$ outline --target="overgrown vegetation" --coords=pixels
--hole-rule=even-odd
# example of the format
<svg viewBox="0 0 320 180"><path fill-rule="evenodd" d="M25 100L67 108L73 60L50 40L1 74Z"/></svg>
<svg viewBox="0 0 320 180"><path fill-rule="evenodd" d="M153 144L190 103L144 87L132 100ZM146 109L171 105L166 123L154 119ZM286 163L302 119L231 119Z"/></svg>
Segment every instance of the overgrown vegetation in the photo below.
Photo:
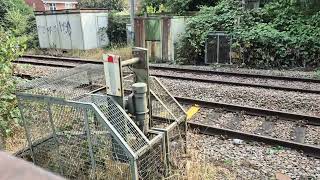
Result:
<svg viewBox="0 0 320 180"><path fill-rule="evenodd" d="M27 6L27 4L23 1L25 0L0 0L0 25L4 30L5 31L10 31L12 35L21 38L25 39L29 48L37 47L38 46L38 42L36 26L35 17L31 8Z"/></svg>
<svg viewBox="0 0 320 180"><path fill-rule="evenodd" d="M208 33L215 31L225 31L231 34L234 40L233 49L239 57L235 62L249 67L264 68L291 68L302 67L313 68L319 66L320 42L320 13L313 3L319 4L316 2L305 2L289 0L282 0L271 2L261 8L252 10L244 9L240 1L236 0L221 0L216 7L202 7L199 13L188 20L186 34L184 34L178 48L179 61L183 63L194 63L194 60L198 62L202 62L204 58L205 40Z"/></svg>
<svg viewBox="0 0 320 180"><path fill-rule="evenodd" d="M13 72L12 62L20 55L25 47L22 39L14 37L12 34L3 31L3 29L0 29L0 149L5 148L5 138L10 134L13 127L18 124L19 117L17 107L16 109L17 104L16 99L14 94L15 92L15 85L16 83L12 76Z"/></svg>
<svg viewBox="0 0 320 180"><path fill-rule="evenodd" d="M19 126L18 122L19 116L18 112L16 99L14 94L15 90L16 81L13 77L13 67L12 63L16 58L22 54L23 50L27 47L34 47L37 43L35 19L31 8L28 7L23 0L0 0L0 149L5 148L6 140L11 134L12 130Z"/></svg>
<svg viewBox="0 0 320 180"><path fill-rule="evenodd" d="M130 21L129 16L113 14L112 14L110 15L109 16L109 21L107 30L106 30L111 44L125 44L127 41L126 23L127 25Z"/></svg>
<svg viewBox="0 0 320 180"><path fill-rule="evenodd" d="M199 10L201 6L211 6L215 5L218 0L144 0L143 5L145 10L143 11L148 12L156 13L159 12L168 12L181 14L185 13L189 11L197 11Z"/></svg>

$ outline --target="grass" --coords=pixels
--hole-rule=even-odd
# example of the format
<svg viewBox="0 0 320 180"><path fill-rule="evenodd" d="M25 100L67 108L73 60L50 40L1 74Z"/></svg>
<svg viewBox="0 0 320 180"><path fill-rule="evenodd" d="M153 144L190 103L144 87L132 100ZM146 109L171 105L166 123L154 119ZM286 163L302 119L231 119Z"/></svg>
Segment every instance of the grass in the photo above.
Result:
<svg viewBox="0 0 320 180"><path fill-rule="evenodd" d="M195 149L189 149L188 152L188 159L186 159L186 166L182 169L174 170L173 174L165 179L166 180L219 180L224 179L228 180L232 180L236 179L236 177L235 173L230 170L226 164L222 163L218 163L212 162L208 160L203 159L202 153Z"/></svg>
<svg viewBox="0 0 320 180"><path fill-rule="evenodd" d="M25 129L22 127L17 125L13 127L12 128L12 132L14 132L14 133L6 138L6 146L5 148L6 152L13 153L14 153L26 147L27 147L27 140L25 136Z"/></svg>
<svg viewBox="0 0 320 180"><path fill-rule="evenodd" d="M115 45L108 47L89 50L70 50L66 51L57 49L45 49L47 50L39 49L35 49L29 50L26 54L46 55L48 56L69 57L79 58L88 59L93 59L97 60L102 58L103 54L109 54L120 55L122 59L122 60L126 60L132 58L132 47L119 44L121 45Z"/></svg>

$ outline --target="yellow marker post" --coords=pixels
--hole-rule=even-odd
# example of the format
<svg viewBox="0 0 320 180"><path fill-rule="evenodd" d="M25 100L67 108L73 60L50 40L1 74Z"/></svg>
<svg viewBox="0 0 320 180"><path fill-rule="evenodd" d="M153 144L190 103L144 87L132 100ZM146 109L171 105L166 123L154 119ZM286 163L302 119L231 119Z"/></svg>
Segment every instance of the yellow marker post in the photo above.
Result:
<svg viewBox="0 0 320 180"><path fill-rule="evenodd" d="M200 110L200 106L196 104L192 106L187 112L187 120L189 120Z"/></svg>

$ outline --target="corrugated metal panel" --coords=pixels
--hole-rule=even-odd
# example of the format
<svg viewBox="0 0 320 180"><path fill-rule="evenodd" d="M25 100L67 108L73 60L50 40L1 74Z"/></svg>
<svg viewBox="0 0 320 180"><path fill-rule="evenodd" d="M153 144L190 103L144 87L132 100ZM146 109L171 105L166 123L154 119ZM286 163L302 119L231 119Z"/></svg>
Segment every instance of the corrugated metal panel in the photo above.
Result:
<svg viewBox="0 0 320 180"><path fill-rule="evenodd" d="M75 13L61 14L37 15L36 18L37 19L38 35L40 43L40 48L49 48L72 49L91 49L101 47L107 45L109 42L106 31L108 24L108 13L93 13L83 13L79 14Z"/></svg>
<svg viewBox="0 0 320 180"><path fill-rule="evenodd" d="M107 29L108 25L108 15L100 15L102 16L97 16L97 31L98 43L98 47L102 47L108 44L109 43L109 39L106 33L105 33Z"/></svg>
<svg viewBox="0 0 320 180"><path fill-rule="evenodd" d="M160 19L147 19L145 22L145 26L146 30L145 28L146 32L145 30L146 36L145 34L146 41L160 41L161 39L161 34Z"/></svg>
<svg viewBox="0 0 320 180"><path fill-rule="evenodd" d="M135 46L138 47L145 47L145 43L144 45L145 39L145 32L144 23L144 19L140 18L136 18L135 20L135 24L134 28L135 36L134 35L135 41Z"/></svg>
<svg viewBox="0 0 320 180"><path fill-rule="evenodd" d="M47 28L49 40L49 44L50 48L59 48L61 47L59 34L58 29L56 15L51 15L49 16L45 16L46 18L47 24Z"/></svg>
<svg viewBox="0 0 320 180"><path fill-rule="evenodd" d="M161 38L162 44L162 60L165 61L169 61L169 46L171 38L170 39L171 35L170 31L171 27L171 21L169 17L164 17L162 23L162 40Z"/></svg>
<svg viewBox="0 0 320 180"><path fill-rule="evenodd" d="M57 15L57 21L59 33L60 34L61 46L59 46L63 49L70 49L72 48L71 37L72 30L71 27L68 17L69 16L63 15Z"/></svg>
<svg viewBox="0 0 320 180"><path fill-rule="evenodd" d="M71 39L72 49L84 49L83 31L82 28L81 23L81 19L80 14L69 14L67 15L68 17L71 29Z"/></svg>
<svg viewBox="0 0 320 180"><path fill-rule="evenodd" d="M146 45L148 50L148 55L151 61L157 61L162 59L161 48L162 45L160 41L146 41Z"/></svg>
<svg viewBox="0 0 320 180"><path fill-rule="evenodd" d="M50 48L48 36L48 32L47 29L46 20L45 16L36 16L37 29L38 33L40 47L45 48Z"/></svg>
<svg viewBox="0 0 320 180"><path fill-rule="evenodd" d="M174 61L175 53L175 44L179 39L179 35L185 32L186 22L186 17L139 17L135 19L135 46L148 48L149 52L149 58L151 59L165 61Z"/></svg>
<svg viewBox="0 0 320 180"><path fill-rule="evenodd" d="M81 14L82 30L83 28L84 41L85 49L89 49L96 48L98 43L97 34L96 35L97 28L96 15L92 13L88 13L84 14Z"/></svg>

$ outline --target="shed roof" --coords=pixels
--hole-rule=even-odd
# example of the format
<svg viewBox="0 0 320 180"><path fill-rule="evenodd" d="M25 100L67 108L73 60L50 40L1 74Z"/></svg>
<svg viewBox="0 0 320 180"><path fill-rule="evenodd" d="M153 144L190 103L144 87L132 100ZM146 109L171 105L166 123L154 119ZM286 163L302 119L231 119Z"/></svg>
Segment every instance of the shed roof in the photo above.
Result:
<svg viewBox="0 0 320 180"><path fill-rule="evenodd" d="M35 14L36 16L43 15L61 14L71 14L88 13L107 13L110 11L106 9L68 9L64 10L66 9L62 10L46 11L36 11Z"/></svg>

